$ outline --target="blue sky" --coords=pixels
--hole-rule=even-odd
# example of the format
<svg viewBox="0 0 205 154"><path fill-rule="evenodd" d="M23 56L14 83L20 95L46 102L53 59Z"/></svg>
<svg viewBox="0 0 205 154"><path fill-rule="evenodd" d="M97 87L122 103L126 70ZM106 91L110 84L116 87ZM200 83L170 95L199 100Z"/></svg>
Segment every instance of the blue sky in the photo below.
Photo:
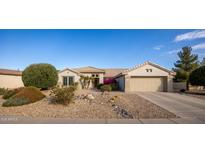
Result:
<svg viewBox="0 0 205 154"><path fill-rule="evenodd" d="M205 56L205 30L0 30L0 68L15 69L23 70L27 65L34 63L51 63L58 69L62 69L66 67L71 67L92 66L102 68L119 68L123 67L127 68L149 61L159 64L170 69L173 67L173 63L177 60L177 52L184 46L188 45L193 47L193 53L198 54L200 59Z"/></svg>

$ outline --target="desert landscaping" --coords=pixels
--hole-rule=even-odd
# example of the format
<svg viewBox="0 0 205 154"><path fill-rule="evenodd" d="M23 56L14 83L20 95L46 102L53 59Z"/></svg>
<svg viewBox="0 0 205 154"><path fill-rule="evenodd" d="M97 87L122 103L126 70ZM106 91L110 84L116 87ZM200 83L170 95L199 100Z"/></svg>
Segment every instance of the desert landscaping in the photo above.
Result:
<svg viewBox="0 0 205 154"><path fill-rule="evenodd" d="M15 116L38 117L47 117L77 119L128 119L151 118L174 118L177 116L172 113L146 100L135 94L127 94L120 92L109 92L103 93L99 91L95 90L77 90L74 97L73 102L67 105L57 104L53 104L50 100L50 94L49 96L50 91L46 91L42 92L47 96L39 101L27 105L12 107L2 107L2 103L5 101L1 95L0 103L1 107L0 108L0 116L10 115Z"/></svg>

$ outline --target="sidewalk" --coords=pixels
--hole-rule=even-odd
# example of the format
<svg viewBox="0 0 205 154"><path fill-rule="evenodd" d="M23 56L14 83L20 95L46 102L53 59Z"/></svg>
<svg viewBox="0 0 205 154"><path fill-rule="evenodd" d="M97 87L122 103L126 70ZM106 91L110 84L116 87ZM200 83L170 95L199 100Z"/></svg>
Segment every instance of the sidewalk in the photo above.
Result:
<svg viewBox="0 0 205 154"><path fill-rule="evenodd" d="M25 117L7 116L0 116L0 124L205 124L205 121L201 119L197 118L183 118L165 119L76 119L58 118L37 118Z"/></svg>

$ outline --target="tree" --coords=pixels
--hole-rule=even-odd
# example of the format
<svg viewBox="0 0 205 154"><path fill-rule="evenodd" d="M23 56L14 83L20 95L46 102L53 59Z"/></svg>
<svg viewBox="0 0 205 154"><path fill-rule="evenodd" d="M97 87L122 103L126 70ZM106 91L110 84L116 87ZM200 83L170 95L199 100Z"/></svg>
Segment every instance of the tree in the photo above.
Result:
<svg viewBox="0 0 205 154"><path fill-rule="evenodd" d="M48 89L48 88L56 86L58 79L58 75L57 71L55 67L49 64L32 64L25 69L22 74L22 79L25 86L32 86L43 89Z"/></svg>
<svg viewBox="0 0 205 154"><path fill-rule="evenodd" d="M182 51L178 52L178 54L177 54L179 58L180 59L175 62L177 63L174 63L175 68L173 69L176 73L175 79L173 80L178 81L186 81L187 83L187 90L188 88L188 79L191 72L199 66L198 60L198 56L193 54L192 53L192 48L188 46L182 48Z"/></svg>
<svg viewBox="0 0 205 154"><path fill-rule="evenodd" d="M198 68L191 72L193 73L190 74L189 81L192 85L199 86L205 86L205 65L203 66L202 66Z"/></svg>
<svg viewBox="0 0 205 154"><path fill-rule="evenodd" d="M200 64L203 65L205 65L205 59L204 57Z"/></svg>
<svg viewBox="0 0 205 154"><path fill-rule="evenodd" d="M90 83L94 80L93 79L92 77L85 76L81 76L80 79L80 83L82 87L82 89L88 89L90 87Z"/></svg>

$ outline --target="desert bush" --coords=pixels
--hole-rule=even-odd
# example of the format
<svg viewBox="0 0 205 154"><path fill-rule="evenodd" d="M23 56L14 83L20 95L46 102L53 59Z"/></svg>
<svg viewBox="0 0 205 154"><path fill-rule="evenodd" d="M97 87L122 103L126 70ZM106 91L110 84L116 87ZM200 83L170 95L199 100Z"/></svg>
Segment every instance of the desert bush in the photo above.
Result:
<svg viewBox="0 0 205 154"><path fill-rule="evenodd" d="M190 76L189 77L189 82L192 84L190 85L199 86L205 86L205 66L202 66L198 68L191 72Z"/></svg>
<svg viewBox="0 0 205 154"><path fill-rule="evenodd" d="M105 85L103 84L97 84L96 88L99 89L101 89L101 86Z"/></svg>
<svg viewBox="0 0 205 154"><path fill-rule="evenodd" d="M26 105L24 104L29 104L29 100L25 98L11 98L9 99L2 104L3 107L17 106Z"/></svg>
<svg viewBox="0 0 205 154"><path fill-rule="evenodd" d="M183 93L187 91L184 89L180 89L180 93L181 92Z"/></svg>
<svg viewBox="0 0 205 154"><path fill-rule="evenodd" d="M0 95L4 95L8 90L9 89L1 88L0 89Z"/></svg>
<svg viewBox="0 0 205 154"><path fill-rule="evenodd" d="M24 70L22 74L22 78L23 82L26 87L31 86L32 86L43 89L48 89L48 88L56 86L58 79L58 75L57 71L55 67L49 64L32 64Z"/></svg>
<svg viewBox="0 0 205 154"><path fill-rule="evenodd" d="M75 87L71 86L69 87L61 88L57 87L52 89L51 94L52 96L53 94L52 100L50 100L54 103L58 104L62 104L67 105L72 102L74 95Z"/></svg>
<svg viewBox="0 0 205 154"><path fill-rule="evenodd" d="M14 98L25 98L30 102L28 103L32 103L40 100L44 98L45 96L38 88L32 87L25 87L25 88L13 96L11 97Z"/></svg>
<svg viewBox="0 0 205 154"><path fill-rule="evenodd" d="M16 94L14 90L9 90L3 95L3 99L8 99L14 95Z"/></svg>
<svg viewBox="0 0 205 154"><path fill-rule="evenodd" d="M23 89L25 88L23 87L19 87L21 88L11 89L13 90L8 90L4 93L3 98L4 99L9 99L10 98L19 92Z"/></svg>
<svg viewBox="0 0 205 154"><path fill-rule="evenodd" d="M110 85L112 89L112 91L117 91L118 89L119 88L117 83L111 83Z"/></svg>
<svg viewBox="0 0 205 154"><path fill-rule="evenodd" d="M74 82L73 86L76 91L78 89L79 83L78 82Z"/></svg>
<svg viewBox="0 0 205 154"><path fill-rule="evenodd" d="M103 92L106 91L110 92L112 89L111 85L105 85L101 86L101 89Z"/></svg>

